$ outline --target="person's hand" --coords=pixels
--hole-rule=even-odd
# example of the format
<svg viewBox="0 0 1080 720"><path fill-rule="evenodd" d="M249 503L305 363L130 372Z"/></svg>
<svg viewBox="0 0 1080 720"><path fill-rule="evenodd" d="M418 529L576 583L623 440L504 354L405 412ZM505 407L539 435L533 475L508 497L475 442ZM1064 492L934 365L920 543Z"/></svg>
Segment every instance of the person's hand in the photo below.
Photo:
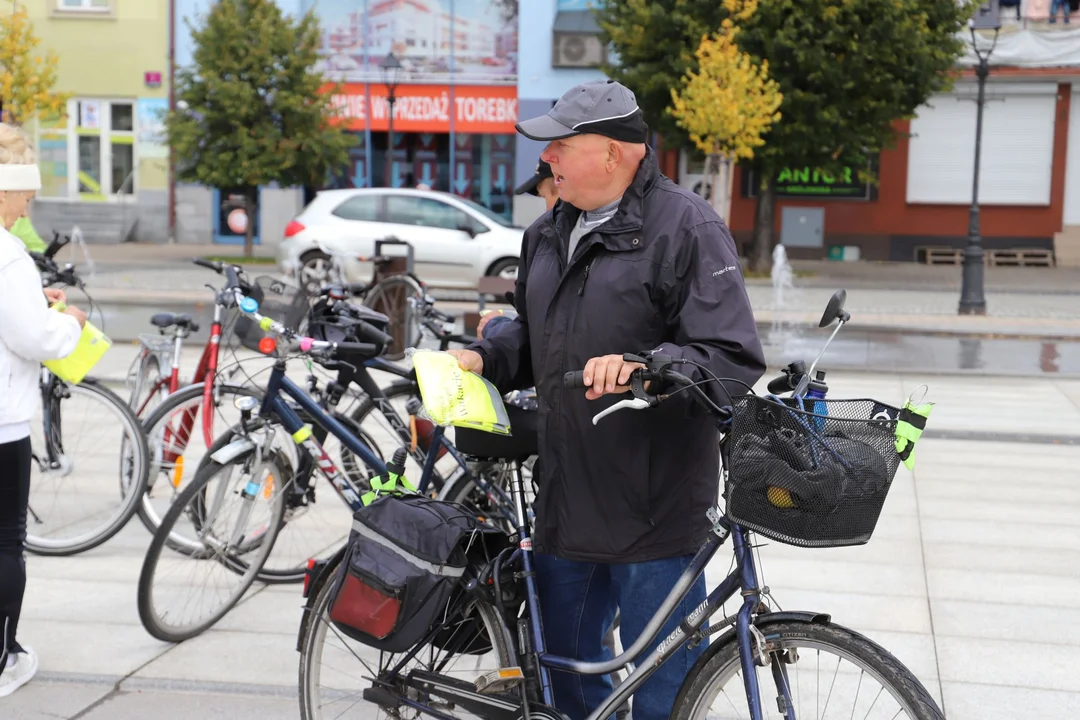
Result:
<svg viewBox="0 0 1080 720"><path fill-rule="evenodd" d="M462 369L473 372L477 374L482 374L483 368L483 359L481 355L473 350L463 349L452 349L447 351L452 355L457 358L459 365Z"/></svg>
<svg viewBox="0 0 1080 720"><path fill-rule="evenodd" d="M583 373L583 379L587 388L586 399L595 400L606 394L622 393L629 390L629 380L633 370L646 368L642 363L632 363L624 361L622 355L612 355L591 358L586 364Z"/></svg>
<svg viewBox="0 0 1080 720"><path fill-rule="evenodd" d="M79 322L80 328L84 327L87 320L87 316L85 312L78 308L71 306L67 306L63 313L75 317L78 322Z"/></svg>
<svg viewBox="0 0 1080 720"><path fill-rule="evenodd" d="M476 330L478 339L483 339L483 330L490 320L497 316L502 314L501 310L486 312L480 319Z"/></svg>
<svg viewBox="0 0 1080 720"><path fill-rule="evenodd" d="M62 289L45 288L44 293L50 305L54 304L58 302L66 304L66 296Z"/></svg>

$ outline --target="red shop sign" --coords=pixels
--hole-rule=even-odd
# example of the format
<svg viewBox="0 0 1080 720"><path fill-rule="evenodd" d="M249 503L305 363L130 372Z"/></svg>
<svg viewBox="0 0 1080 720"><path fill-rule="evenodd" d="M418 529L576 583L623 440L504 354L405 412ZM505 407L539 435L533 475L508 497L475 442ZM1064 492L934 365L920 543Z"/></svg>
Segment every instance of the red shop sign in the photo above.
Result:
<svg viewBox="0 0 1080 720"><path fill-rule="evenodd" d="M394 109L394 132L450 132L450 114L454 115L454 132L478 134L512 134L517 120L517 89L511 86L455 86L452 101L449 86L437 85L404 85L397 88ZM363 130L370 102L371 130L387 132L389 109L387 87L380 84L345 84L332 100L350 130ZM365 96L365 91L370 87L370 97Z"/></svg>

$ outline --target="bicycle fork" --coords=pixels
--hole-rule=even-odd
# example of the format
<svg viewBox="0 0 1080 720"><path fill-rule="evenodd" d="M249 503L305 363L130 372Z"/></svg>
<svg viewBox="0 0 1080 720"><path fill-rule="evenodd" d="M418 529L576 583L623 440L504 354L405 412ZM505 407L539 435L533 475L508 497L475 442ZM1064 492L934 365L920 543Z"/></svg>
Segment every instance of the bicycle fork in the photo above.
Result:
<svg viewBox="0 0 1080 720"><path fill-rule="evenodd" d="M785 653L769 652L763 634L753 623L752 619L762 603L762 590L767 593L767 588L760 588L753 556L752 546L747 544L745 535L741 531L731 532L735 554L740 565L744 601L737 614L735 625L745 691L751 720L763 720L763 711L756 667L770 665L777 690L777 707L786 720L796 720L785 663Z"/></svg>

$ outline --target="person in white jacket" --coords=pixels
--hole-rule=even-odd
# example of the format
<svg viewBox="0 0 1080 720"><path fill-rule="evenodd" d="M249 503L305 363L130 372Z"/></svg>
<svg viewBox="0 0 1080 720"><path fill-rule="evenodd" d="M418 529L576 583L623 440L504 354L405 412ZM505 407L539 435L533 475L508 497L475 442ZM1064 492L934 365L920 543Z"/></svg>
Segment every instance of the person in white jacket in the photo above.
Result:
<svg viewBox="0 0 1080 720"><path fill-rule="evenodd" d="M24 549L31 470L31 421L40 402L39 377L41 361L66 357L75 349L87 316L80 310L70 306L62 313L49 309L49 303L67 302L61 290L42 289L40 274L22 242L8 231L25 214L41 182L32 143L20 129L0 122L0 303L0 642L0 698L9 695L30 680L37 673L38 661L32 649L18 645L16 634L26 582Z"/></svg>

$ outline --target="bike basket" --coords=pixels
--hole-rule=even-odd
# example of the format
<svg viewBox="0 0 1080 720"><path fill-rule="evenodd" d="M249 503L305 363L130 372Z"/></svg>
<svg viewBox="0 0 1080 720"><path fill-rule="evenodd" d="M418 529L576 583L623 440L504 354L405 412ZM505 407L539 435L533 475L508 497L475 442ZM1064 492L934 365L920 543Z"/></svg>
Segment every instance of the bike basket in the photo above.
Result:
<svg viewBox="0 0 1080 720"><path fill-rule="evenodd" d="M900 461L895 445L895 430L899 409L870 399L842 400L804 400L804 412L791 399L777 400L748 395L735 399L732 424L728 439L728 476L725 491L727 517L736 523L779 542L804 547L834 547L863 544L870 540Z"/></svg>
<svg viewBox="0 0 1080 720"><path fill-rule="evenodd" d="M254 279L250 296L258 301L260 314L279 322L291 330L298 331L302 322L306 318L309 307L307 297L301 289L270 276L260 276ZM253 319L238 312L232 332L241 345L250 350L260 351L259 342L266 334Z"/></svg>
<svg viewBox="0 0 1080 720"><path fill-rule="evenodd" d="M356 511L344 558L335 576L329 611L329 618L340 631L357 641L386 652L400 653L418 644L450 615L449 609L468 566L470 547L485 548L484 536L496 534L503 539L503 533L483 526L473 515L456 505L416 496L402 497L387 495Z"/></svg>

